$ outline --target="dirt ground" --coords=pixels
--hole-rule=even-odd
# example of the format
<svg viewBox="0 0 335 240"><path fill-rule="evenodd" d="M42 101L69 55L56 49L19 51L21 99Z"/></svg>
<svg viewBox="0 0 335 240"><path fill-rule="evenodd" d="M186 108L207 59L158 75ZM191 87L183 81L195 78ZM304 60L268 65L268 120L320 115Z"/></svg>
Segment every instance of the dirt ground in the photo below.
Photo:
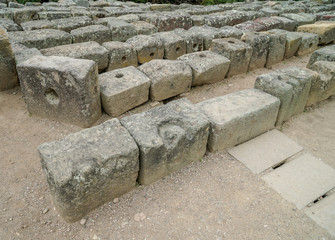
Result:
<svg viewBox="0 0 335 240"><path fill-rule="evenodd" d="M81 223L67 224L59 217L52 204L51 198L36 149L43 142L60 139L72 132L77 132L81 128L30 116L26 109L20 90L16 89L0 93L0 175L2 183L0 187L0 239L95 239L191 239L223 239L256 240L283 239L319 240L334 239L326 231L317 225L301 211L297 210L294 205L286 201L259 178L225 152L207 153L202 162L196 162L181 170L146 187L140 186L129 193L97 209L87 216ZM335 100L334 98L308 110L283 126L283 132L303 146L314 155L321 158L335 168ZM245 75L240 75L216 84L195 88L190 93L182 94L193 102L197 102L220 95L252 87L256 77L260 74L268 72L273 69L260 69ZM273 70L291 66L304 67L310 56L299 58L293 58L274 66ZM125 115L156 106L160 103L149 103ZM99 122L109 119L105 114Z"/></svg>

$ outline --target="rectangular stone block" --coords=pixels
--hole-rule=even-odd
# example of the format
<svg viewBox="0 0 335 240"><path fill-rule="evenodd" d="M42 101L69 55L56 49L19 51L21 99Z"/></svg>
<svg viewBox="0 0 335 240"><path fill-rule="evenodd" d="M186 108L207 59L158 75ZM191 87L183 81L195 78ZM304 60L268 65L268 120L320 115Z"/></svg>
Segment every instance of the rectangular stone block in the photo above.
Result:
<svg viewBox="0 0 335 240"><path fill-rule="evenodd" d="M314 23L316 20L316 16L314 14L310 14L301 12L302 13L285 13L281 14L281 16L292 20L296 22L298 26L308 24Z"/></svg>
<svg viewBox="0 0 335 240"><path fill-rule="evenodd" d="M276 121L280 103L279 99L256 89L248 89L208 100L197 104L197 106L208 118L211 123L208 142L208 150L212 152L225 149L237 145L261 134L273 128Z"/></svg>
<svg viewBox="0 0 335 240"><path fill-rule="evenodd" d="M298 50L300 46L302 41L302 37L298 34L295 32L290 32L283 30L278 29L274 29L269 31L270 32L278 33L282 33L286 34L286 38L285 53L284 57L286 58L290 58L294 56Z"/></svg>
<svg viewBox="0 0 335 240"><path fill-rule="evenodd" d="M268 17L263 17L265 18L260 18L255 20L255 21L253 22L258 23L264 26L265 26L266 30L277 29L282 29L283 27L283 22L276 18Z"/></svg>
<svg viewBox="0 0 335 240"><path fill-rule="evenodd" d="M297 56L301 56L309 54L313 52L317 49L319 42L319 38L317 34L307 33L301 32L295 32L302 37L302 39L301 43L296 53Z"/></svg>
<svg viewBox="0 0 335 240"><path fill-rule="evenodd" d="M12 9L11 10L13 14L13 19L16 24L20 24L24 22L35 20L39 20L38 13L41 9L41 7L26 7L28 8Z"/></svg>
<svg viewBox="0 0 335 240"><path fill-rule="evenodd" d="M186 44L186 53L190 53L194 52L203 51L204 49L204 44L203 37L202 35L195 32L188 31L184 29L178 28L174 30L174 32L183 38Z"/></svg>
<svg viewBox="0 0 335 240"><path fill-rule="evenodd" d="M15 56L15 60L16 64L17 65L37 55L42 55L42 54L38 49L34 48L29 48L23 45L19 44L11 44L13 52Z"/></svg>
<svg viewBox="0 0 335 240"><path fill-rule="evenodd" d="M102 104L104 111L109 115L115 117L120 115L135 107L140 105L147 101L149 96L150 80L146 75L131 65L130 67L119 69L104 73L99 75L100 88Z"/></svg>
<svg viewBox="0 0 335 240"><path fill-rule="evenodd" d="M194 53L186 54L177 59L184 61L189 64L192 69L193 75L192 86L196 86L218 82L224 79L228 71L230 64L230 60L225 57L210 51L205 51L199 52Z"/></svg>
<svg viewBox="0 0 335 240"><path fill-rule="evenodd" d="M313 53L310 58L309 62L307 66L308 68L313 64L318 61L326 61L335 62L335 45L331 45L331 46L324 47L313 52Z"/></svg>
<svg viewBox="0 0 335 240"><path fill-rule="evenodd" d="M4 18L0 18L0 27L4 28L5 30L9 32L10 31L21 31L22 29L19 25L14 22L13 20Z"/></svg>
<svg viewBox="0 0 335 240"><path fill-rule="evenodd" d="M247 72L252 55L253 49L249 45L245 43L240 40L232 38L224 38L222 39L214 39L212 42L211 48L210 50L219 54L229 59L230 61L230 67L227 74L227 78L238 74L246 73Z"/></svg>
<svg viewBox="0 0 335 240"><path fill-rule="evenodd" d="M9 32L8 35L10 39L11 42L24 45L25 46L31 48L35 48L39 49L55 47L56 46L70 44L72 43L72 39L71 35L63 31L52 29L43 29L41 30L23 31Z"/></svg>
<svg viewBox="0 0 335 240"><path fill-rule="evenodd" d="M74 44L64 45L51 48L43 49L41 51L42 54L46 56L61 56L80 59L86 59L93 60L97 65L100 72L106 69L109 63L108 52L108 50L98 44L98 43L92 41L90 42L78 43Z"/></svg>
<svg viewBox="0 0 335 240"><path fill-rule="evenodd" d="M41 11L43 12L38 12L38 19L43 20L48 20L63 19L72 17L72 15L70 11Z"/></svg>
<svg viewBox="0 0 335 240"><path fill-rule="evenodd" d="M73 222L78 221L94 209L128 192L135 187L139 168L139 150L134 140L117 119L112 119L94 127L70 135L59 141L45 143L39 146L38 150L41 160L42 167L48 183L55 207L59 214L68 222Z"/></svg>
<svg viewBox="0 0 335 240"><path fill-rule="evenodd" d="M32 115L81 126L84 127L89 127L99 119L101 114L100 91L98 81L98 72L96 63L91 60L74 59L66 57L50 56L51 57L39 56L36 56L18 65L17 69L21 87L28 110Z"/></svg>
<svg viewBox="0 0 335 240"><path fill-rule="evenodd" d="M136 29L137 35L150 35L158 32L158 28L152 24L148 23L144 21L137 21L132 23Z"/></svg>
<svg viewBox="0 0 335 240"><path fill-rule="evenodd" d="M282 29L288 31L295 31L297 24L297 22L287 18L283 17L279 17L275 16L276 17L271 17L277 19L282 22Z"/></svg>
<svg viewBox="0 0 335 240"><path fill-rule="evenodd" d="M231 26L225 26L219 29L218 29L220 36L220 38L233 38L240 39L242 36L244 32L241 30Z"/></svg>
<svg viewBox="0 0 335 240"><path fill-rule="evenodd" d="M140 184L147 185L185 166L194 161L200 160L206 152L206 147L208 136L209 122L205 116L190 102L186 99L181 99L142 113L123 118L120 120L122 124L130 133L138 145L140 150L140 168L138 180Z"/></svg>
<svg viewBox="0 0 335 240"><path fill-rule="evenodd" d="M93 25L93 22L91 18L86 16L81 16L79 17L74 17L58 19L52 20L51 22L56 25L56 28L63 31L70 32L75 29L86 26Z"/></svg>
<svg viewBox="0 0 335 240"><path fill-rule="evenodd" d="M186 44L183 38L179 36L175 33L173 31L171 32L162 32L151 35L152 36L156 38L160 41L161 41L164 47L164 59L174 60L183 55L186 54Z"/></svg>
<svg viewBox="0 0 335 240"><path fill-rule="evenodd" d="M212 40L217 38L221 38L221 34L220 33L217 29L210 27L203 27L205 26L199 27L196 26L189 29L188 32L193 33L194 33L201 36L203 40L203 49L205 50L209 50L211 46Z"/></svg>
<svg viewBox="0 0 335 240"><path fill-rule="evenodd" d="M33 21L30 21L22 23L21 24L22 29L25 31L37 30L44 29L56 29L56 24L55 24L48 20L37 20Z"/></svg>
<svg viewBox="0 0 335 240"><path fill-rule="evenodd" d="M264 25L253 21L247 21L234 26L235 27L243 31L250 31L255 32L266 31L267 29L268 28Z"/></svg>
<svg viewBox="0 0 335 240"><path fill-rule="evenodd" d="M266 63L266 67L268 67L280 62L284 59L286 42L286 34L282 33L269 32L265 32L263 33L268 34L269 38L269 49L267 58Z"/></svg>
<svg viewBox="0 0 335 240"><path fill-rule="evenodd" d="M101 25L90 25L92 26L81 27L73 30L69 33L72 35L73 43L79 43L93 41L97 42L100 44L107 42L112 41L112 32L108 27Z"/></svg>
<svg viewBox="0 0 335 240"><path fill-rule="evenodd" d="M111 29L112 33L112 40L115 41L119 41L124 42L128 40L130 38L137 35L137 33L136 29L134 25L120 20L115 20L111 21L108 21L107 26Z"/></svg>
<svg viewBox="0 0 335 240"><path fill-rule="evenodd" d="M300 32L305 32L317 34L319 37L319 43L322 44L327 44L335 41L335 22L331 21L329 22L325 21L327 22L317 22L314 24L309 24L301 26L298 27L297 31Z"/></svg>
<svg viewBox="0 0 335 240"><path fill-rule="evenodd" d="M167 99L185 92L187 92L191 89L192 81L192 70L190 66L186 63L182 61L174 60L160 60L156 59L144 64L138 68L151 79L150 96L151 100L155 101L159 101Z"/></svg>

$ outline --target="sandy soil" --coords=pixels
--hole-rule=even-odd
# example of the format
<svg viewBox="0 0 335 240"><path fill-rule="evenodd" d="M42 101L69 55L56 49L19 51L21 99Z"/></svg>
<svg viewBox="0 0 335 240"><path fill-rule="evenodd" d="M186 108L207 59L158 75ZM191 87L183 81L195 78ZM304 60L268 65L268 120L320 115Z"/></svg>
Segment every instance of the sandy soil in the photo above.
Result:
<svg viewBox="0 0 335 240"><path fill-rule="evenodd" d="M111 203L105 205L89 214L81 223L68 224L63 222L53 207L47 184L40 166L40 162L36 149L39 144L48 141L60 139L72 132L77 132L81 128L30 116L26 109L20 90L16 89L0 93L0 174L2 183L0 187L0 239L172 239L303 239L334 239L323 229L318 226L303 213L282 198L256 175L247 170L242 164L236 161L225 152L208 153L201 162L196 162L181 170L146 187L141 186ZM335 99L320 104L318 108L312 108L283 126L283 131L315 155L334 167L335 126L330 121L335 122ZM271 69L260 69L245 75L237 76L209 86L198 87L183 95L195 102L251 87L257 75L271 71ZM273 69L295 66L305 67L309 57L294 58L274 66ZM156 106L161 103L149 103L125 115ZM105 114L99 122L109 119Z"/></svg>

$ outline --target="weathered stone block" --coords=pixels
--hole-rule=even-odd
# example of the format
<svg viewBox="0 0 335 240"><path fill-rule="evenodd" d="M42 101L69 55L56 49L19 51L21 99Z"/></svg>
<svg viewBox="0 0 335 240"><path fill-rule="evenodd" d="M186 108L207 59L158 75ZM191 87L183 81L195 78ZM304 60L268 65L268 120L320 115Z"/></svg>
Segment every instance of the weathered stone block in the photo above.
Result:
<svg viewBox="0 0 335 240"><path fill-rule="evenodd" d="M290 32L283 30L275 29L268 31L271 32L278 33L282 33L286 34L286 38L285 53L285 58L290 58L294 56L298 50L300 46L302 41L302 37L298 34L295 32Z"/></svg>
<svg viewBox="0 0 335 240"><path fill-rule="evenodd" d="M212 99L199 103L196 105L208 118L211 123L211 127L209 133L208 146L208 150L212 152L225 149L237 145L261 134L273 128L276 120L280 103L279 99L256 89L248 89Z"/></svg>
<svg viewBox="0 0 335 240"><path fill-rule="evenodd" d="M126 43L128 43L133 46L134 49L136 50L137 54L138 63L142 64L150 61L154 59L162 59L164 55L164 47L161 41L151 36L143 35L138 35L127 40Z"/></svg>
<svg viewBox="0 0 335 240"><path fill-rule="evenodd" d="M170 98L179 94L189 91L191 87L192 83L192 70L190 66L186 63L182 61L166 60L153 60L147 63L146 63L139 67L139 70L146 74L150 78L151 82L150 95L151 100L155 101L159 101Z"/></svg>
<svg viewBox="0 0 335 240"><path fill-rule="evenodd" d="M53 56L49 57L41 56L36 56L18 65L17 69L21 87L28 110L31 114L45 118L77 125L84 127L89 127L99 119L101 115L100 92L98 81L98 73L97 66L94 61L90 60L75 59L64 57Z"/></svg>
<svg viewBox="0 0 335 240"><path fill-rule="evenodd" d="M220 34L220 38L233 38L240 39L242 37L243 33L243 31L234 27L230 26L225 26L219 29L218 30Z"/></svg>
<svg viewBox="0 0 335 240"><path fill-rule="evenodd" d="M308 64L307 67L309 67L314 63L318 61L326 61L335 62L335 45L331 45L331 46L324 47L313 52L313 53L311 56Z"/></svg>
<svg viewBox="0 0 335 240"><path fill-rule="evenodd" d="M121 119L121 123L130 133L138 145L140 150L140 168L138 180L140 184L149 184L185 166L194 161L200 160L206 152L206 147L208 135L209 123L206 117L191 103L185 99L181 99L139 114L134 115Z"/></svg>
<svg viewBox="0 0 335 240"><path fill-rule="evenodd" d="M193 21L193 26L201 26L205 24L204 18L203 16L195 15L191 15L192 23Z"/></svg>
<svg viewBox="0 0 335 240"><path fill-rule="evenodd" d="M267 57L266 66L267 67L271 66L282 61L284 59L286 42L286 34L282 33L269 32L265 32L263 33L268 34L269 40L269 49Z"/></svg>
<svg viewBox="0 0 335 240"><path fill-rule="evenodd" d="M296 22L290 19L283 17L279 17L275 16L277 17L273 17L271 18L277 19L282 22L282 29L288 31L295 31L297 24Z"/></svg>
<svg viewBox="0 0 335 240"><path fill-rule="evenodd" d="M101 25L92 25L90 26L82 27L71 31L72 39L73 39L73 43L80 43L84 42L93 41L100 43L101 45L102 43L112 41L112 32L108 27Z"/></svg>
<svg viewBox="0 0 335 240"><path fill-rule="evenodd" d="M132 38L132 37L137 35L137 33L136 29L134 25L120 20L114 20L112 21L108 21L107 26L111 29L112 33L112 40L114 41L118 41L125 42L127 39Z"/></svg>
<svg viewBox="0 0 335 240"><path fill-rule="evenodd" d="M313 81L318 78L318 74L310 70L306 69L302 69L294 67L290 67L285 69L272 72L271 73L262 75L257 78L254 87L279 98L281 102L277 120L275 125L281 125L285 121L289 120L294 115L302 113L306 105L311 85Z"/></svg>
<svg viewBox="0 0 335 240"><path fill-rule="evenodd" d="M332 42L335 41L335 22L318 22L314 24L302 25L304 26L299 26L297 30L299 32L305 32L317 34L319 37L319 43L322 44L327 44Z"/></svg>
<svg viewBox="0 0 335 240"><path fill-rule="evenodd" d="M224 38L222 39L214 39L212 42L211 48L210 50L219 54L229 59L230 61L230 67L228 71L227 76L228 77L247 72L253 50L249 45L239 40L232 38Z"/></svg>
<svg viewBox="0 0 335 240"><path fill-rule="evenodd" d="M282 29L283 27L283 22L275 18L270 17L266 17L264 18L260 18L255 20L254 22L261 24L264 26L265 26L266 30L277 29Z"/></svg>
<svg viewBox="0 0 335 240"><path fill-rule="evenodd" d="M193 76L192 86L196 86L205 84L209 84L221 81L224 79L228 71L230 64L230 60L225 57L213 52L209 51L200 52L187 54L186 54L178 58L178 59L186 62L192 68Z"/></svg>
<svg viewBox="0 0 335 240"><path fill-rule="evenodd" d="M40 49L53 47L61 45L70 44L72 43L72 39L71 35L63 31L52 29L41 29L43 30L21 31L9 32L8 35L10 39L11 42L24 45L25 46L31 48L35 48Z"/></svg>
<svg viewBox="0 0 335 240"><path fill-rule="evenodd" d="M309 67L312 70L318 73L320 77L321 78L317 78L313 79L309 95L307 102L307 106L309 106L316 103L324 100L335 94L335 66L334 62L322 61L317 61Z"/></svg>
<svg viewBox="0 0 335 240"><path fill-rule="evenodd" d="M254 32L265 31L267 30L267 27L265 25L252 21L246 21L248 22L241 23L237 25L233 26L243 31L250 31Z"/></svg>
<svg viewBox="0 0 335 240"><path fill-rule="evenodd" d="M281 16L292 20L296 22L298 26L308 24L314 23L316 20L316 16L314 14L302 13L283 13L285 14L281 14Z"/></svg>
<svg viewBox="0 0 335 240"><path fill-rule="evenodd" d="M78 221L94 209L128 192L135 187L139 168L139 151L135 142L128 132L120 123L117 119L113 119L96 126L70 135L59 141L45 143L39 146L38 150L41 160L42 167L48 182L54 205L59 214L68 222L73 222Z"/></svg>
<svg viewBox="0 0 335 240"><path fill-rule="evenodd" d="M204 49L204 44L203 37L202 35L195 32L188 31L184 29L178 28L174 30L174 32L183 38L186 44L186 53L190 53L194 52L203 51Z"/></svg>
<svg viewBox="0 0 335 240"><path fill-rule="evenodd" d="M137 35L150 35L158 32L158 28L152 24L148 23L144 21L137 21L132 23L136 29Z"/></svg>
<svg viewBox="0 0 335 240"><path fill-rule="evenodd" d="M21 24L22 29L25 31L37 30L44 29L56 29L56 24L55 24L48 20L37 20L33 21L30 21L22 23Z"/></svg>
<svg viewBox="0 0 335 240"><path fill-rule="evenodd" d="M23 45L19 44L12 44L12 49L15 56L15 60L16 64L17 65L37 55L42 55L42 54L38 49L34 48L29 48Z"/></svg>
<svg viewBox="0 0 335 240"><path fill-rule="evenodd" d="M153 35L152 36L156 38L160 41L161 41L164 47L164 57L162 58L167 59L174 60L183 55L186 54L186 44L183 38L181 37L177 34L173 32L161 32Z"/></svg>
<svg viewBox="0 0 335 240"><path fill-rule="evenodd" d="M43 20L48 20L63 19L72 17L72 15L70 11L62 11L56 10L58 11L46 11L38 12L38 19Z"/></svg>
<svg viewBox="0 0 335 240"><path fill-rule="evenodd" d="M39 19L37 13L42 9L39 7L28 7L26 8L16 9L12 9L13 15L13 19L15 23L20 24L24 22L35 20Z"/></svg>
<svg viewBox="0 0 335 240"><path fill-rule="evenodd" d="M297 56L301 56L306 55L313 52L317 49L319 41L319 38L317 34L307 33L300 32L296 32L296 34L300 35L302 38L301 44L296 53Z"/></svg>
<svg viewBox="0 0 335 240"><path fill-rule="evenodd" d="M101 46L97 43L92 41L93 42L88 42L66 45L64 45L51 48L43 49L41 51L42 54L46 56L61 56L73 58L94 60L93 61L97 64L99 72L100 71L102 71L108 67L109 61L108 54L108 50Z"/></svg>
<svg viewBox="0 0 335 240"><path fill-rule="evenodd" d="M221 36L220 32L216 29L212 27L198 27L196 26L189 29L188 32L193 33L194 33L201 36L203 40L203 49L205 50L209 50L210 47L213 39L217 38L221 38Z"/></svg>
<svg viewBox="0 0 335 240"><path fill-rule="evenodd" d="M1 18L0 19L0 27L4 28L7 31L21 31L22 29L18 24L14 23L14 21L9 19Z"/></svg>
<svg viewBox="0 0 335 240"><path fill-rule="evenodd" d="M15 60L13 52L6 31L2 28L0 26L0 91L10 89L17 85L18 83L17 74L16 76Z"/></svg>
<svg viewBox="0 0 335 240"><path fill-rule="evenodd" d="M137 106L138 106L147 101L149 96L150 80L146 75L134 67L130 66L125 68L115 70L101 74L99 76L100 87L102 104L104 111L111 116L116 117Z"/></svg>
<svg viewBox="0 0 335 240"><path fill-rule="evenodd" d="M123 15L116 18L123 21L124 21L128 23L130 23L135 22L140 20L139 16L135 14L125 14L127 15Z"/></svg>
<svg viewBox="0 0 335 240"><path fill-rule="evenodd" d="M57 29L60 30L68 32L70 32L75 29L82 27L83 27L94 24L91 18L86 16L82 16L80 17L73 17L61 19L57 19L50 21L54 24L55 24Z"/></svg>
<svg viewBox="0 0 335 240"><path fill-rule="evenodd" d="M0 18L8 19L12 20L14 19L14 15L11 9L7 9L7 8L5 9L0 9Z"/></svg>

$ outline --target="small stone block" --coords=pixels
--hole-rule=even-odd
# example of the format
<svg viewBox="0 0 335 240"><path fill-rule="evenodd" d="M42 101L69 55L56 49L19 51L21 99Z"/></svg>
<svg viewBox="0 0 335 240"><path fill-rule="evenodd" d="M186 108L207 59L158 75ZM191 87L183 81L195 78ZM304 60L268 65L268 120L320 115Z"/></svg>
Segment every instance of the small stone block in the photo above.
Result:
<svg viewBox="0 0 335 240"><path fill-rule="evenodd" d="M72 39L73 39L73 43L80 43L84 42L93 41L97 42L100 44L107 42L112 41L112 32L108 27L101 25L90 25L92 26L87 26L79 28L76 29L71 31Z"/></svg>
<svg viewBox="0 0 335 240"><path fill-rule="evenodd" d="M311 56L308 64L307 67L309 67L313 64L318 61L326 61L335 62L335 44L330 46L324 47L313 52L313 53Z"/></svg>

